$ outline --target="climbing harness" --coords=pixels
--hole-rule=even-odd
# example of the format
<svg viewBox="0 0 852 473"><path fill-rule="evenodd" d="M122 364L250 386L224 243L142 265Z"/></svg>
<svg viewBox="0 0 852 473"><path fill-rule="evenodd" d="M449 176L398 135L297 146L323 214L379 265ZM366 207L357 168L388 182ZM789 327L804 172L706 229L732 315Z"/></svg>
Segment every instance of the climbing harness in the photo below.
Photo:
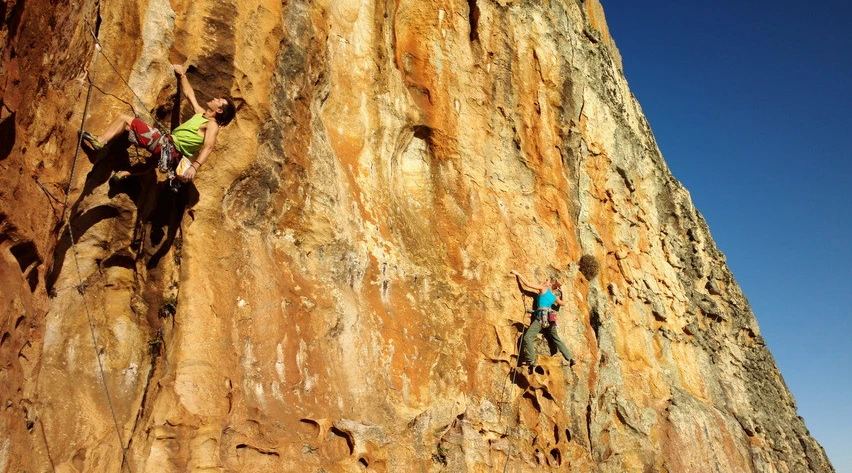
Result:
<svg viewBox="0 0 852 473"><path fill-rule="evenodd" d="M178 170L178 158L181 163L188 160L179 153L176 149L171 135L164 133L159 141L160 143L160 158L158 164L159 171L167 175L169 183L169 187L171 191L176 192L180 189L182 182L175 177L182 174L186 169L185 166L182 172Z"/></svg>
<svg viewBox="0 0 852 473"><path fill-rule="evenodd" d="M109 408L122 453L122 465L127 467L128 471L132 472L127 456L127 452L108 385L93 320L86 296L86 292L79 261L70 213L65 212L70 194L83 137L83 131L90 101L91 91L93 87L91 80L89 80L89 86L87 91L85 104L81 122L79 136L63 205L63 219L68 230L70 238L72 251L79 283L78 290L82 298L85 311L87 317L100 375ZM95 49L95 54L92 64L92 72L96 67L98 58L102 49L94 32L90 26L89 30L94 39Z"/></svg>
<svg viewBox="0 0 852 473"><path fill-rule="evenodd" d="M552 310L548 309L539 308L534 311L534 319L539 321L541 328L545 329L550 327L550 325L556 322L556 312Z"/></svg>

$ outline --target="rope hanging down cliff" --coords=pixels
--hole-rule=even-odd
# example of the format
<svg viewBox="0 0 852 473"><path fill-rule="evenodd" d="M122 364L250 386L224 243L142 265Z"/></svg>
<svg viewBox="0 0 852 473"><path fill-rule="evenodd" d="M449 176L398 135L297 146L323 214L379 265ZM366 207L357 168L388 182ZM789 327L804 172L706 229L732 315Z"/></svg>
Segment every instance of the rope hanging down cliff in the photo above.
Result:
<svg viewBox="0 0 852 473"><path fill-rule="evenodd" d="M68 202L81 146L84 126L90 102L91 91L94 86L90 78L78 137L78 141L73 160L63 207L64 220L69 232L71 247L79 283L78 291L81 295L91 335L99 372L106 396L109 408L122 453L122 464L132 473L127 457L127 452L111 396L105 373L93 320L86 296L86 292L78 257L70 214L65 212ZM90 31L94 39L95 52L91 70L94 73L101 47L94 32L90 27Z"/></svg>
<svg viewBox="0 0 852 473"><path fill-rule="evenodd" d="M518 355L516 359L516 364L512 372L511 381L514 386L518 370L520 366L522 356L521 345L529 327L524 323L524 328L518 341ZM500 398L500 413L498 419L498 424L502 424L504 407L507 403L505 400L506 385L509 378L508 374L504 380ZM508 466L511 455L511 447L512 427L507 425L508 450L506 454L506 460L504 464L503 473L508 472ZM525 316L532 312L526 308L525 296L522 294L521 298Z"/></svg>

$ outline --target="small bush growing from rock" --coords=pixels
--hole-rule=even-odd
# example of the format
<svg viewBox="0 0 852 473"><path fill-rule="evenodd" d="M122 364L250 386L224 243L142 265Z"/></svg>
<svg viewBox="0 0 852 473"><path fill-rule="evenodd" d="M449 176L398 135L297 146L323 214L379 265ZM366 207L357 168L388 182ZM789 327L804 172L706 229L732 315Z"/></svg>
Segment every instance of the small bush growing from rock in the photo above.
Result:
<svg viewBox="0 0 852 473"><path fill-rule="evenodd" d="M159 311L159 316L162 318L166 318L175 315L176 311L177 303L177 297L174 295L170 295L164 300L162 305Z"/></svg>
<svg viewBox="0 0 852 473"><path fill-rule="evenodd" d="M585 276L587 280L592 280L598 274L600 267L598 262L594 256L590 255L583 255L579 261L579 271Z"/></svg>

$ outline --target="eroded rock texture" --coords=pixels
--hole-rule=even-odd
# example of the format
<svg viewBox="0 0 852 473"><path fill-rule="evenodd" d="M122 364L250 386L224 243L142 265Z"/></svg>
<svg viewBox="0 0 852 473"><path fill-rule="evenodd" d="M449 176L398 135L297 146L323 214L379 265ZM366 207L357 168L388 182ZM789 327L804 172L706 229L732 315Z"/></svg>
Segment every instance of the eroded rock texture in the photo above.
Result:
<svg viewBox="0 0 852 473"><path fill-rule="evenodd" d="M833 472L821 447L809 436L742 294L687 193L669 172L627 84L598 0L517 1L513 0L294 0L6 1L0 4L0 95L0 279L3 287L0 317L0 471L115 472L575 471L580 472ZM102 152L76 152L79 124L98 133L119 112L171 123L177 84L168 64L185 60L201 100L228 93L240 104L236 121L222 130L216 151L195 184L175 195L151 173L116 185L106 182L113 169L144 168L145 154L119 140ZM517 344L530 302L508 273L511 268L540 277L554 273L567 284L559 331L576 358L573 368L563 367L541 340L538 370L516 372ZM586 279L576 263L585 253L601 266L598 276ZM96 53L92 33L104 46Z"/></svg>

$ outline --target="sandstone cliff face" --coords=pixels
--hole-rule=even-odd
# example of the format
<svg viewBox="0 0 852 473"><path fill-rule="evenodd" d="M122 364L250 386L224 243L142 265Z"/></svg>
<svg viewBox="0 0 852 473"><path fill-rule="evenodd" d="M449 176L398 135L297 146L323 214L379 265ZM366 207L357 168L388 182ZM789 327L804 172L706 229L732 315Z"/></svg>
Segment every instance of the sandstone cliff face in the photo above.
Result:
<svg viewBox="0 0 852 473"><path fill-rule="evenodd" d="M0 6L0 96L0 282L3 288L0 316L0 471L118 472L440 471L717 472L832 472L823 450L809 435L741 292L686 191L670 174L627 84L598 0L285 1L225 0L55 3L44 0L8 0ZM236 120L223 130L213 156L194 183L175 195L152 173L113 186L106 181L114 169L143 168L146 154L118 141L102 152L81 152L74 166L78 126L101 132L114 115L136 109L143 119L169 122L177 85L168 64L186 61L197 68L189 75L201 99L228 93L240 104ZM540 341L539 369L514 371L529 300L509 276L511 268L539 278L552 273L566 283L559 329L577 365L563 368ZM576 264L583 254L595 257L601 271L587 280ZM96 53L89 26L104 46Z"/></svg>

